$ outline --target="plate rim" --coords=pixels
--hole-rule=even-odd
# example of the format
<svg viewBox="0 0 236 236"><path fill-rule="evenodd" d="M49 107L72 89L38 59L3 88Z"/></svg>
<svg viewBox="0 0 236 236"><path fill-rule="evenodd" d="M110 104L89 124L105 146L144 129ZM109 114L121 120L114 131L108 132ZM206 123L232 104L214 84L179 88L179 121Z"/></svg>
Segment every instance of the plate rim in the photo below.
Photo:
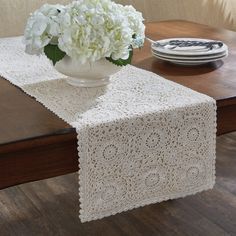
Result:
<svg viewBox="0 0 236 236"><path fill-rule="evenodd" d="M227 56L228 55L217 58L206 60L196 60L198 61L194 60L196 61L192 60L180 60L172 59L164 58L153 55L154 57L164 61L172 62L181 63L185 63L189 64L194 63L192 64L197 63L199 63L200 64L212 62L216 61L221 60L227 57Z"/></svg>
<svg viewBox="0 0 236 236"><path fill-rule="evenodd" d="M183 37L179 37L181 38L168 38L160 40L158 40L151 44L151 48L158 52L173 55L177 55L193 56L200 55L198 56L205 55L210 55L219 53L223 53L224 51L228 51L228 47L225 43L220 40L216 40L203 38L192 38L194 37L189 38ZM171 40L191 40L206 41L219 41L223 43L223 45L220 49L216 49L211 51L205 52L198 52L188 51L190 52L184 51L184 53L180 51L172 51L168 49L164 49L161 47L154 46L155 42L162 43L166 43L164 42L169 41Z"/></svg>
<svg viewBox="0 0 236 236"><path fill-rule="evenodd" d="M196 60L194 61L201 60L208 60L215 59L223 57L227 57L228 56L228 52L223 53L221 54L216 55L218 56L202 57L195 57L197 58L192 57L188 58L190 57L184 57L172 56L168 57L170 56L164 56L156 53L152 51L152 55L154 55L154 56L163 58L168 59L183 60L193 61Z"/></svg>

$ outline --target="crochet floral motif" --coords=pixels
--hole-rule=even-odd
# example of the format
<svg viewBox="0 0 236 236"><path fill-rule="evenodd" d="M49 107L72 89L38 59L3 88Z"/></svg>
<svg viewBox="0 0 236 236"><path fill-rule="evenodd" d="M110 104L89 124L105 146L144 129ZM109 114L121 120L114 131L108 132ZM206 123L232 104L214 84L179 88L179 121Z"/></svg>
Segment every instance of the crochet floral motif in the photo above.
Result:
<svg viewBox="0 0 236 236"><path fill-rule="evenodd" d="M153 73L130 66L126 67L112 77L112 83L106 87L98 88L78 88L68 85L65 81L64 76L56 72L45 57L29 56L23 52L23 46L20 38L0 39L0 73L3 77L21 88L28 94L34 97L45 106L71 125L76 128L78 135L79 169L79 190L81 207L80 216L82 222L93 220L145 205L171 199L182 197L212 188L215 181L215 146L216 124L216 105L214 99L167 80Z"/></svg>

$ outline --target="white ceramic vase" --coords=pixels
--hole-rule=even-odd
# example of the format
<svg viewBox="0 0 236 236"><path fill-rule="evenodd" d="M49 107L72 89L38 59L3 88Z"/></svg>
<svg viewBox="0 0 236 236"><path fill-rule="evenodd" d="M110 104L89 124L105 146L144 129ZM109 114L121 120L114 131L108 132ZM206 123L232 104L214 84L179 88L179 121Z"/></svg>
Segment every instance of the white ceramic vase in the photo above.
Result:
<svg viewBox="0 0 236 236"><path fill-rule="evenodd" d="M110 76L114 74L119 71L121 67L115 65L104 58L92 63L80 64L78 61L67 56L65 56L62 60L56 63L55 68L57 71L67 76L66 81L71 85L79 87L96 87L103 86L108 84L110 80Z"/></svg>

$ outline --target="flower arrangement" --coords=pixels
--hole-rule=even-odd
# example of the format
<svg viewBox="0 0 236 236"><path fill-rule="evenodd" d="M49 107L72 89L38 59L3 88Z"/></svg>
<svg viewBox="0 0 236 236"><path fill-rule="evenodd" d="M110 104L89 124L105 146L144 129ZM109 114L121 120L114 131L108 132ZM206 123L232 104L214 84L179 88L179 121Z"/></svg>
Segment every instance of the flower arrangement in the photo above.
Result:
<svg viewBox="0 0 236 236"><path fill-rule="evenodd" d="M26 54L44 54L52 61L54 65L59 61L66 56L77 59L81 64L88 62L94 62L102 58L105 58L116 65L123 66L131 63L134 48L139 48L143 45L145 37L145 27L143 23L143 18L141 13L137 11L131 6L125 6L117 4L110 0L77 0L66 6L60 5L52 5L46 4L32 14L28 20L25 31L24 38L24 42L26 46Z"/></svg>

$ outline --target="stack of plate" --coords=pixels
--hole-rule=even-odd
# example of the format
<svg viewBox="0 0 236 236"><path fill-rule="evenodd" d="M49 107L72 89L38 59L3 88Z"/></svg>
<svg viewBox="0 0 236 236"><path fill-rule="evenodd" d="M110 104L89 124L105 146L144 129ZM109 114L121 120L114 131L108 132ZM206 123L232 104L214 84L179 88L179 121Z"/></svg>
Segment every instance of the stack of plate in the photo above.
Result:
<svg viewBox="0 0 236 236"><path fill-rule="evenodd" d="M228 47L223 42L206 39L190 38L172 38L170 39L166 39L158 41L152 42L152 53L155 57L165 61L168 61L176 64L185 65L198 65L220 60L228 56Z"/></svg>

